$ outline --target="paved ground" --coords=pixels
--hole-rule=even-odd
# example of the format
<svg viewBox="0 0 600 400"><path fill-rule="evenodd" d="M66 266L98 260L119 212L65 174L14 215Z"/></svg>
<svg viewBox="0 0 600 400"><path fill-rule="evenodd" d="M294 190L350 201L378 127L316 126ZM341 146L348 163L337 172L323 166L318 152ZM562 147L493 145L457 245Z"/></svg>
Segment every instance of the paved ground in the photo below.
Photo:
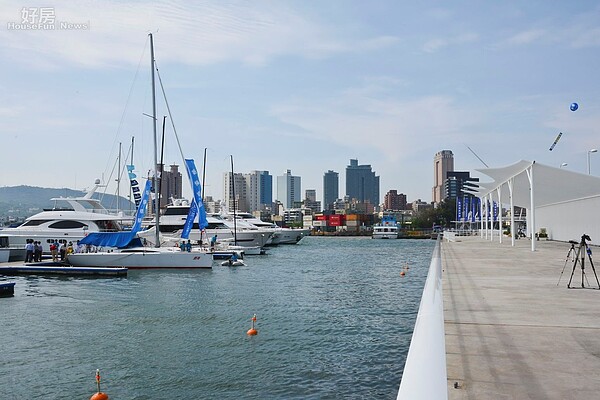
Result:
<svg viewBox="0 0 600 400"><path fill-rule="evenodd" d="M571 285L578 289L566 288L574 265L569 261L561 277L570 244L539 240L536 252L531 252L531 241L523 239L516 241L516 247L511 247L510 240L505 238L501 244L496 240L492 243L478 237L458 237L456 242L442 242L442 256L445 330L449 399L600 399L600 291L586 256L585 271L590 288L581 289L581 270L578 263ZM596 268L600 275L600 247L591 246L592 250L597 256ZM453 388L456 381L460 388Z"/></svg>

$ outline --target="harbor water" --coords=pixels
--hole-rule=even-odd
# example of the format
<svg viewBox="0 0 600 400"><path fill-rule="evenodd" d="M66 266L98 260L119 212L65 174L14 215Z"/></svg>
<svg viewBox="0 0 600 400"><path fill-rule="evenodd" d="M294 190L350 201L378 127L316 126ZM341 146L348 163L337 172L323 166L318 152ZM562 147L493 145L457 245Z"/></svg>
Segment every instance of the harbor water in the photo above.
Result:
<svg viewBox="0 0 600 400"><path fill-rule="evenodd" d="M391 399L395 399L434 245L433 240L377 240L361 237L306 237L297 245L273 247L266 256L246 257L246 267L223 267L217 262L212 270L130 271L126 278L100 278L10 277L16 284L14 297L0 299L1 330L0 341L0 399L88 399L96 391L95 370L101 369L101 389L112 399ZM257 316L257 336L247 336L253 313ZM409 268L405 276L399 275L407 263Z"/></svg>

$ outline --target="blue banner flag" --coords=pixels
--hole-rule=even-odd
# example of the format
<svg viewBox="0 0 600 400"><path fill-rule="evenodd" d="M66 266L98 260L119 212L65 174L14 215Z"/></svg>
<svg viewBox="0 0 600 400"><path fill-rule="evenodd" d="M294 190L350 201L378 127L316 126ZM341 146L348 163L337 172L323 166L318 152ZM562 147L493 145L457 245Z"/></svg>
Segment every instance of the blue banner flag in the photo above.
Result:
<svg viewBox="0 0 600 400"><path fill-rule="evenodd" d="M141 197L140 203L137 209L135 217L135 221L131 231L136 234L141 228L142 221L146 213L147 205L150 194L152 183L150 179L145 182L146 184L143 193Z"/></svg>
<svg viewBox="0 0 600 400"><path fill-rule="evenodd" d="M463 218L463 210L462 199L461 197L457 197L456 200L456 209L457 213L456 218L457 221L461 221Z"/></svg>
<svg viewBox="0 0 600 400"><path fill-rule="evenodd" d="M196 215L198 215L199 223L199 229L204 230L208 225L205 209L203 203L201 195L201 186L197 170L193 159L185 159L187 174L188 172L188 177L192 185L194 196L182 234L182 238L186 239L189 237L189 233L193 225Z"/></svg>
<svg viewBox="0 0 600 400"><path fill-rule="evenodd" d="M141 201L141 197L139 185L136 174L132 171L134 171L134 165L127 165L128 176L130 180L131 189L136 207L139 207L139 205Z"/></svg>

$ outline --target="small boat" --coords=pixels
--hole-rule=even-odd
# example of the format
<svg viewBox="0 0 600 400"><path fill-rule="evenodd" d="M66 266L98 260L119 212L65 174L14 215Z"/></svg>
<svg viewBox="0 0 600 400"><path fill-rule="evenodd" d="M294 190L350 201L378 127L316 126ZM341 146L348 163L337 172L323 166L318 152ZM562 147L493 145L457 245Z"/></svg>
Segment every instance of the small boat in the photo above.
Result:
<svg viewBox="0 0 600 400"><path fill-rule="evenodd" d="M230 259L221 263L222 266L245 266L246 264L241 260L234 260L230 258Z"/></svg>
<svg viewBox="0 0 600 400"><path fill-rule="evenodd" d="M0 297L9 297L14 296L14 290L15 282L3 282L1 283L0 284Z"/></svg>

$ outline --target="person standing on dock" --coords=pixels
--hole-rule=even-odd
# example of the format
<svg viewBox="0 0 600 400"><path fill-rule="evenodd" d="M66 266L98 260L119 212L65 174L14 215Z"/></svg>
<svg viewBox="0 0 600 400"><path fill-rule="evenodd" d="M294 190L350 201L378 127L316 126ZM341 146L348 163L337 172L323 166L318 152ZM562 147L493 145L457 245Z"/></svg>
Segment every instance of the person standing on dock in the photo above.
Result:
<svg viewBox="0 0 600 400"><path fill-rule="evenodd" d="M34 260L34 241L31 239L27 239L26 242L26 247L25 245L26 253L25 262L27 263L35 261Z"/></svg>
<svg viewBox="0 0 600 400"><path fill-rule="evenodd" d="M34 244L34 262L40 262L42 261L42 257L43 249L42 245L40 241L35 241Z"/></svg>
<svg viewBox="0 0 600 400"><path fill-rule="evenodd" d="M60 260L63 261L65 260L66 252L66 244L64 243L63 242L60 246L60 251L59 249L60 255Z"/></svg>
<svg viewBox="0 0 600 400"><path fill-rule="evenodd" d="M50 248L52 259L53 263L54 262L58 261L58 243L56 239L51 243Z"/></svg>

